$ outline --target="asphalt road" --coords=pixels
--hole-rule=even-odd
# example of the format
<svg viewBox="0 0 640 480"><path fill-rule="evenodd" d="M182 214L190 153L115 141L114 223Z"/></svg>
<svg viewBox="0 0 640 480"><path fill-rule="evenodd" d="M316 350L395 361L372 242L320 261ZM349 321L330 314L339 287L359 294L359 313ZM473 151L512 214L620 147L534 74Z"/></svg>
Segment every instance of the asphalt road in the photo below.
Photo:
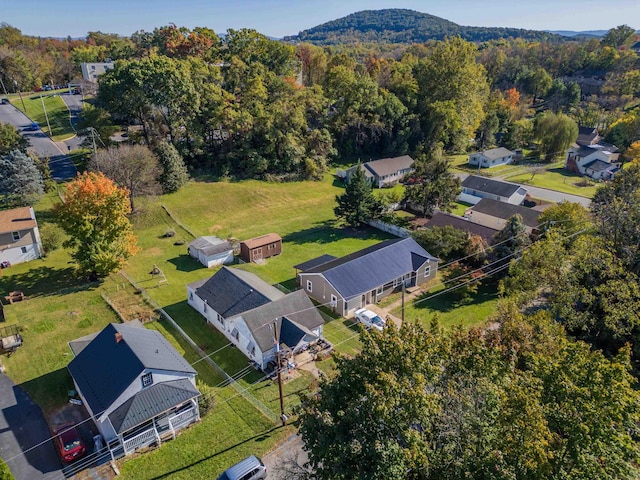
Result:
<svg viewBox="0 0 640 480"><path fill-rule="evenodd" d="M49 137L42 130L32 131L25 130L31 124L31 120L17 108L10 104L0 104L0 122L4 123L8 123L16 127L20 132L22 136L26 138L37 155L42 158L49 157L52 174L53 178L58 181L64 180L75 177L77 170L63 149L64 145L60 146Z"/></svg>
<svg viewBox="0 0 640 480"><path fill-rule="evenodd" d="M75 95L71 94L62 94L61 97L69 109L71 114L71 123L75 131L78 120L79 121L83 107L84 100L82 95L78 94ZM70 150L74 150L79 149L84 137L76 135L76 136L64 142L67 147L71 147Z"/></svg>
<svg viewBox="0 0 640 480"><path fill-rule="evenodd" d="M303 444L301 439L298 435L294 434L287 439L284 443L274 450L265 455L262 459L267 469L269 480L287 480L293 478L300 478L299 475L301 468L308 460L308 455L303 449Z"/></svg>
<svg viewBox="0 0 640 480"><path fill-rule="evenodd" d="M0 373L0 456L8 466L16 480L56 480L64 478L61 469L61 464L50 438L49 429L41 410L22 389L17 386L4 374Z"/></svg>

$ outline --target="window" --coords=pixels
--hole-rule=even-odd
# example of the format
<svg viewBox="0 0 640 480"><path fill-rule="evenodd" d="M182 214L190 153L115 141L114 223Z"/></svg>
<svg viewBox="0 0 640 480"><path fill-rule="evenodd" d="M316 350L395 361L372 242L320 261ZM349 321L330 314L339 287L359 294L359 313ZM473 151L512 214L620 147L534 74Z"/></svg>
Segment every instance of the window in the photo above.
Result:
<svg viewBox="0 0 640 480"><path fill-rule="evenodd" d="M424 276L425 278L429 277L430 273L430 266L426 266L424 272Z"/></svg>
<svg viewBox="0 0 640 480"><path fill-rule="evenodd" d="M234 328L231 333L232 337L236 339L237 340L239 340L239 332L237 328Z"/></svg>
<svg viewBox="0 0 640 480"><path fill-rule="evenodd" d="M255 356L255 346L254 342L250 341L247 347L247 349L248 353L252 356Z"/></svg>
<svg viewBox="0 0 640 480"><path fill-rule="evenodd" d="M142 387L147 387L153 384L153 380L152 373L147 373L149 374L146 374L141 377Z"/></svg>
<svg viewBox="0 0 640 480"><path fill-rule="evenodd" d="M331 305L333 307L337 306L337 297L335 295L331 294L330 306Z"/></svg>
<svg viewBox="0 0 640 480"><path fill-rule="evenodd" d="M269 249L267 250L275 250L276 246L276 244L269 244L267 248Z"/></svg>
<svg viewBox="0 0 640 480"><path fill-rule="evenodd" d="M21 252L24 254L28 253L27 252L27 247L23 246L22 248L21 246Z"/></svg>
<svg viewBox="0 0 640 480"><path fill-rule="evenodd" d="M307 291L312 292L312 282L309 280L307 280L306 285Z"/></svg>
<svg viewBox="0 0 640 480"><path fill-rule="evenodd" d="M218 313L217 318L218 322L222 325L224 326L224 318L219 314Z"/></svg>
<svg viewBox="0 0 640 480"><path fill-rule="evenodd" d="M192 300L193 300L193 292L190 292L189 295L189 299Z"/></svg>
<svg viewBox="0 0 640 480"><path fill-rule="evenodd" d="M207 305L206 300L203 307L203 312L206 313L207 311Z"/></svg>
<svg viewBox="0 0 640 480"><path fill-rule="evenodd" d="M12 235L13 241L16 241L20 239L21 238L20 233L21 232L16 231L11 233L13 234Z"/></svg>
<svg viewBox="0 0 640 480"><path fill-rule="evenodd" d="M393 283L393 287L396 287L402 284L403 278L404 277L401 277L394 279Z"/></svg>
<svg viewBox="0 0 640 480"><path fill-rule="evenodd" d="M384 290L384 286L379 286L378 288L377 286L376 293L377 295L381 295L382 294Z"/></svg>

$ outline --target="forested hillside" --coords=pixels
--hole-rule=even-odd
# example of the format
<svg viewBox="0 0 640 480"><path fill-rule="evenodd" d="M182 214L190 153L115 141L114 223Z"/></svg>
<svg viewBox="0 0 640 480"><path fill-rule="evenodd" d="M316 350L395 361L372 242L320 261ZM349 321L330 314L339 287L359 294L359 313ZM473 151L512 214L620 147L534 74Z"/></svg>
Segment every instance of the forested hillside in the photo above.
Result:
<svg viewBox="0 0 640 480"><path fill-rule="evenodd" d="M303 41L321 45L352 44L357 42L364 43L422 43L432 39L440 40L450 36L458 35L469 41L477 42L511 37L532 40L562 40L561 36L546 32L511 28L462 26L442 18L408 9L385 9L360 11L339 19L302 31L296 36L286 37L287 40Z"/></svg>

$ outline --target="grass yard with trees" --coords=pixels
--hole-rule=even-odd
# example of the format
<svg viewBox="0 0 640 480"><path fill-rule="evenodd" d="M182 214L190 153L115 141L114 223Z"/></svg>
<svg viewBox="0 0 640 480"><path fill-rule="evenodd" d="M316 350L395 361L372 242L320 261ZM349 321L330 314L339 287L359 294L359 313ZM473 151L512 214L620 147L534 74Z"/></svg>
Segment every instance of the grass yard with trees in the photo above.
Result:
<svg viewBox="0 0 640 480"><path fill-rule="evenodd" d="M42 95L36 94L30 96L23 94L24 106L19 97L12 97L10 100L13 105L24 113L33 121L37 122L42 130L50 136L55 141L60 141L68 139L76 135L70 123L70 113L67 106L60 96L62 93L66 94L68 90L60 90L55 93L47 92L42 92ZM51 127L51 131L48 130L47 121L47 116ZM46 109L46 117L43 105L43 101Z"/></svg>

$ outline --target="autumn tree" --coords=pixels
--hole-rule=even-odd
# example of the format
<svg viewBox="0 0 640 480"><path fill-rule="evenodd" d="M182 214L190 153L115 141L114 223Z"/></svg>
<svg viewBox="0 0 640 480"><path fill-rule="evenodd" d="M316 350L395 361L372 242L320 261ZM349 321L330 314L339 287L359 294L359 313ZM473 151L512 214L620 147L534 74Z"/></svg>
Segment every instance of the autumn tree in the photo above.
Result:
<svg viewBox="0 0 640 480"><path fill-rule="evenodd" d="M382 204L373 193L372 188L372 183L365 177L364 168L359 163L345 187L345 192L341 195L336 196L336 200L338 204L334 209L335 216L342 219L349 225L356 228L370 220L379 216L382 212Z"/></svg>
<svg viewBox="0 0 640 480"><path fill-rule="evenodd" d="M566 244L570 244L578 233L582 230L587 229L590 225L590 217L589 210L579 203L563 201L548 207L538 218L539 230L545 234L551 231L557 232L562 235Z"/></svg>
<svg viewBox="0 0 640 480"><path fill-rule="evenodd" d="M65 232L70 236L64 243L64 247L73 249L72 257L82 271L93 277L106 275L121 268L129 257L135 254L139 250L132 226L127 216L131 211L128 190L119 187L111 180L99 172L86 172L65 186L64 202L56 205L53 210Z"/></svg>
<svg viewBox="0 0 640 480"><path fill-rule="evenodd" d="M38 201L44 195L44 185L42 176L36 164L32 158L21 151L14 150L0 157L0 195L4 195L6 201L10 204L18 206L25 206L30 205Z"/></svg>
<svg viewBox="0 0 640 480"><path fill-rule="evenodd" d="M126 189L129 195L130 207L134 212L134 197L159 193L160 187L158 180L162 172L157 158L148 147L139 145L121 145L117 147L111 147L97 152L88 163L88 170L96 172L101 172L107 177L114 181L117 185Z"/></svg>
<svg viewBox="0 0 640 480"><path fill-rule="evenodd" d="M535 138L540 144L540 152L548 162L556 158L565 154L566 150L576 139L578 135L578 126L574 120L564 114L555 114L551 112L545 112L537 117L535 121L534 132Z"/></svg>

